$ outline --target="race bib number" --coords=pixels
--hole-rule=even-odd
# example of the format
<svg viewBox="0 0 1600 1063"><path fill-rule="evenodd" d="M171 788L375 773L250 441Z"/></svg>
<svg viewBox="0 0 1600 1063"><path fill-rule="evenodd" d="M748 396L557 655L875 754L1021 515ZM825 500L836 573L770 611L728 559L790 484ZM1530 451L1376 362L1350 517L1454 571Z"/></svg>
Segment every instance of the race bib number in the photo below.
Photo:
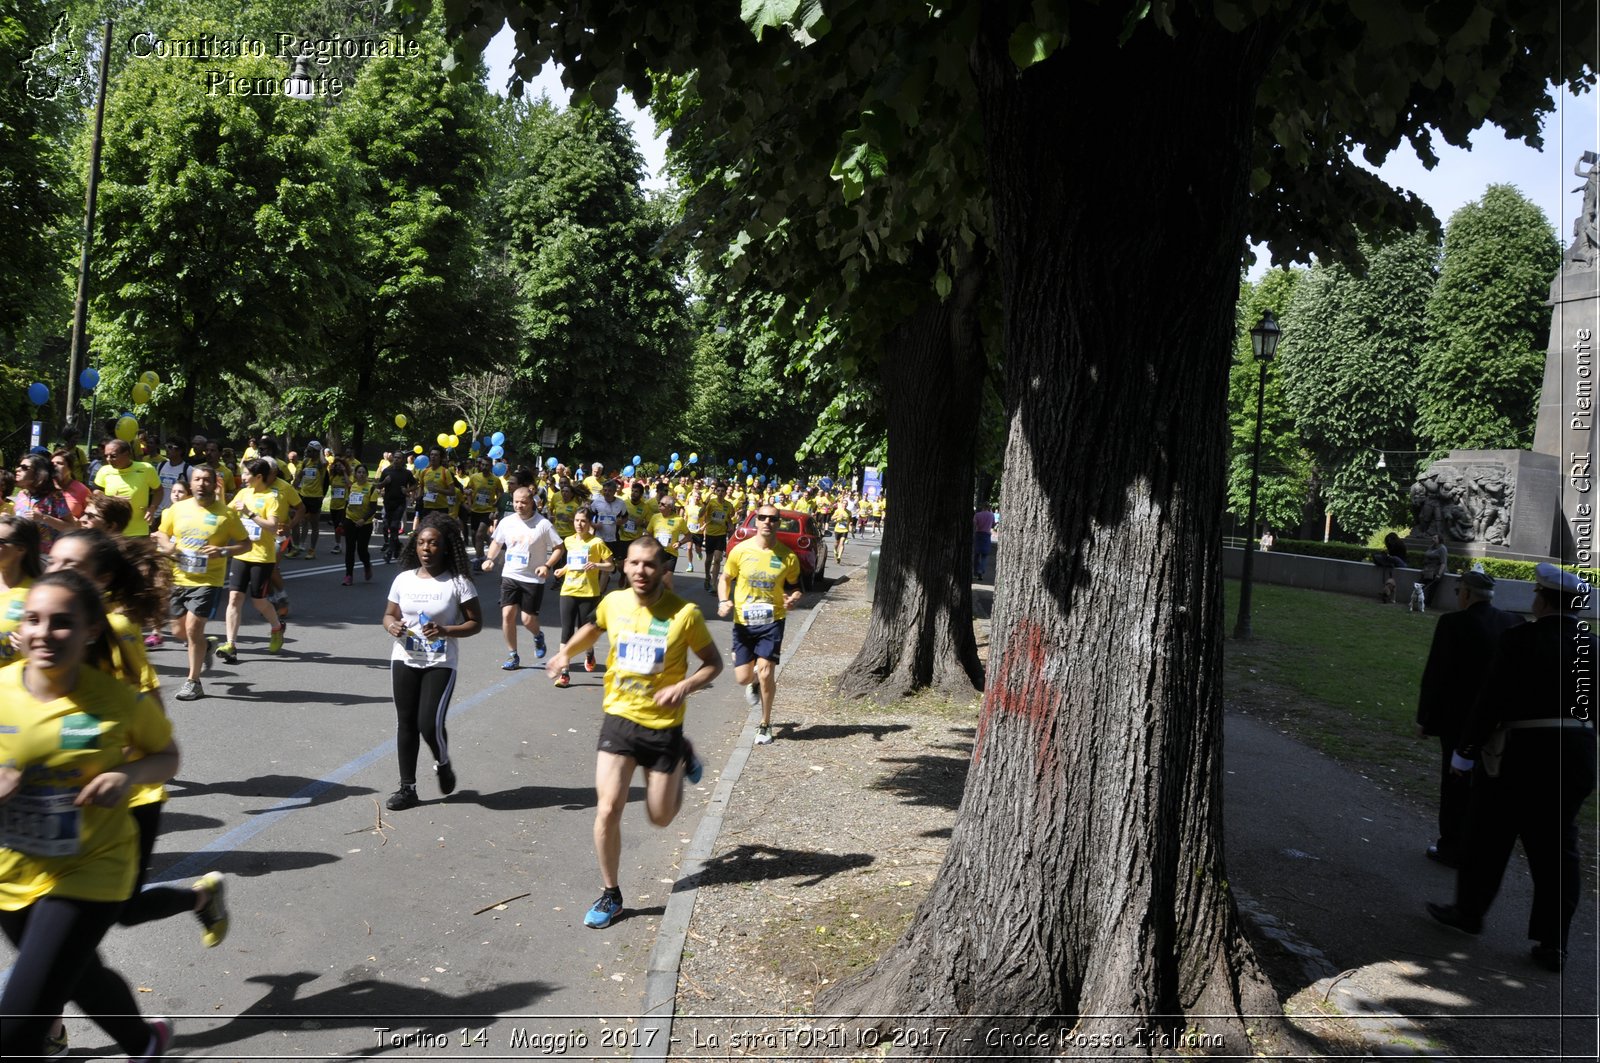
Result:
<svg viewBox="0 0 1600 1063"><path fill-rule="evenodd" d="M242 515L241 520L250 541L254 542L260 539L262 532L261 526L250 516L246 515Z"/></svg>
<svg viewBox="0 0 1600 1063"><path fill-rule="evenodd" d="M0 808L0 847L40 857L57 857L75 855L80 849L80 810L73 805L75 793L71 791L33 791L22 789Z"/></svg>
<svg viewBox="0 0 1600 1063"><path fill-rule="evenodd" d="M629 534L637 534L637 525L635 520L630 517L625 520L623 524L623 530Z"/></svg>
<svg viewBox="0 0 1600 1063"><path fill-rule="evenodd" d="M347 493L344 487L333 487L330 492L330 500L337 501L343 499Z"/></svg>
<svg viewBox="0 0 1600 1063"><path fill-rule="evenodd" d="M616 648L616 663L620 670L639 675L651 675L660 673L664 669L667 640L665 635L630 632L621 636Z"/></svg>
<svg viewBox="0 0 1600 1063"><path fill-rule="evenodd" d="M317 477L317 472L313 469L307 469L302 474L302 484L306 486L310 486L315 484Z"/></svg>
<svg viewBox="0 0 1600 1063"><path fill-rule="evenodd" d="M671 531L661 531L655 536L663 547L670 548L673 540Z"/></svg>
<svg viewBox="0 0 1600 1063"><path fill-rule="evenodd" d="M741 612L743 623L748 626L767 624L774 622L775 612L772 604L764 602L751 602L744 605Z"/></svg>
<svg viewBox="0 0 1600 1063"><path fill-rule="evenodd" d="M567 573L569 577L577 576L581 578L584 567L589 563L589 556L588 552L580 553L573 552L569 557L567 564Z"/></svg>
<svg viewBox="0 0 1600 1063"><path fill-rule="evenodd" d="M616 518L614 514L602 512L596 514L596 523L600 525L615 525Z"/></svg>
<svg viewBox="0 0 1600 1063"><path fill-rule="evenodd" d="M364 502L366 493L357 491L350 494L348 501L349 507L360 507Z"/></svg>
<svg viewBox="0 0 1600 1063"><path fill-rule="evenodd" d="M475 495L475 500L474 504L479 507L488 507L490 504L490 493L486 490L479 490Z"/></svg>
<svg viewBox="0 0 1600 1063"><path fill-rule="evenodd" d="M519 568L524 569L528 566L529 558L529 552L525 548L520 550L514 549L507 550L507 566L511 568Z"/></svg>
<svg viewBox="0 0 1600 1063"><path fill-rule="evenodd" d="M437 501L438 496L437 492L430 490L424 492L422 498L425 503L432 503Z"/></svg>
<svg viewBox="0 0 1600 1063"><path fill-rule="evenodd" d="M207 573L209 565L209 559L204 555L196 551L180 549L176 556L176 566L179 571L187 574L200 575Z"/></svg>

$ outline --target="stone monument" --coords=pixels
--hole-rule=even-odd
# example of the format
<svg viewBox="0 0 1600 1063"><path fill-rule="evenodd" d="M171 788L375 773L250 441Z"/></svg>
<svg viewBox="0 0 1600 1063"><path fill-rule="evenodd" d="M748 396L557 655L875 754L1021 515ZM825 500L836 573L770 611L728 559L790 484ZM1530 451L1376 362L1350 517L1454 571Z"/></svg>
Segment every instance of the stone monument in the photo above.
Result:
<svg viewBox="0 0 1600 1063"><path fill-rule="evenodd" d="M1600 341L1600 155L1585 151L1573 171L1584 180L1582 209L1573 226L1573 240L1549 289L1552 322L1532 450L1455 451L1430 465L1411 487L1415 537L1442 534L1454 553L1593 565L1595 393L1594 345Z"/></svg>

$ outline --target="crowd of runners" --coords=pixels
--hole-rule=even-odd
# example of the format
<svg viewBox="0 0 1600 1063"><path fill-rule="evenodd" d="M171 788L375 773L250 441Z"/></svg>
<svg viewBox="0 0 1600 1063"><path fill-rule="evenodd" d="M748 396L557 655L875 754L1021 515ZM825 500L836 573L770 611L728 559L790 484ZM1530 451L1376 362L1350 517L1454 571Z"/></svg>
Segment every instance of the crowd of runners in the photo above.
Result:
<svg viewBox="0 0 1600 1063"><path fill-rule="evenodd" d="M187 654L175 701L205 699L204 678L217 659L237 663L247 607L267 626L266 653L285 653L290 614L282 562L341 554L343 585L373 580L375 562L393 570L384 614L397 725L399 786L385 804L396 813L418 805L417 760L427 745L441 794L457 788L446 723L464 639L482 631L484 615L473 577L499 569L498 594L506 671L522 667L521 630L555 687L570 685L570 668L604 669L603 714L597 747L595 844L603 892L585 915L585 926L608 927L624 910L619 875L622 813L636 769L646 770L646 815L657 827L669 825L681 806L683 781L699 782L703 768L683 730L686 698L718 677L724 666L701 609L673 584L697 576L732 629L732 663L748 703L761 711L755 741L767 744L787 610L801 598L801 559L779 536L780 524L809 521L812 539L831 535L836 560L851 535L881 534L887 503L821 479L784 481L731 467L726 475L642 475L640 468L570 470L555 461L513 469L488 458L450 462L442 446L424 454L389 451L374 467L313 441L297 452L254 438L238 454L199 436L160 449L112 437L93 455L71 442L30 451L0 477L0 926L17 953L0 998L0 1036L10 1056L66 1052L62 1008L74 1002L135 1060L162 1056L173 1034L167 1019L144 1020L125 979L101 963L97 947L109 929L192 912L209 947L229 932L225 878L212 871L186 887L145 886L167 782L178 772L179 751L149 652L174 639ZM562 629L553 653L539 619L546 586L557 581Z"/></svg>

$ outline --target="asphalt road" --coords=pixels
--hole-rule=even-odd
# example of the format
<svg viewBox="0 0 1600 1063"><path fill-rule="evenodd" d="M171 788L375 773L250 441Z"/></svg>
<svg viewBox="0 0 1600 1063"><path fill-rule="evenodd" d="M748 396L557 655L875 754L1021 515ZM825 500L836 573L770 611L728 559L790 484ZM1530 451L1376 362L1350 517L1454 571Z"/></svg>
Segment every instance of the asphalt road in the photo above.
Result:
<svg viewBox="0 0 1600 1063"><path fill-rule="evenodd" d="M184 756L163 820L152 881L187 882L213 868L228 875L232 930L221 947L205 949L192 916L112 931L101 952L135 987L144 1013L176 1017L175 1055L237 1059L331 1058L374 1055L477 1059L629 1056L647 1034L636 1028L647 964L679 861L749 711L730 671L690 702L687 727L708 767L674 825L652 829L637 802L625 813L622 869L627 916L603 932L584 928L581 918L601 889L592 843L594 750L601 712L601 672L575 671L570 689L553 689L523 630L521 671L501 671L506 649L498 629L498 573L476 577L488 616L484 632L464 642L449 731L459 790L441 799L424 746L418 772L422 806L394 814L381 805L398 784L387 660L391 642L378 623L396 566L376 565L373 581L345 588L326 535L318 562L288 561L292 615L282 656L266 655L266 626L247 609L236 667L220 663L204 681L207 698L189 704L171 701L184 667L179 644L152 651ZM706 611L716 643L727 653L730 633L696 574L680 573L676 586ZM91 1022L68 1013L74 1055L105 1052L110 1042ZM845 566L828 565L830 575L864 562L875 539L848 546ZM559 601L549 593L540 619L559 642ZM789 627L794 633L818 597L809 594ZM642 802L642 775L632 797Z"/></svg>

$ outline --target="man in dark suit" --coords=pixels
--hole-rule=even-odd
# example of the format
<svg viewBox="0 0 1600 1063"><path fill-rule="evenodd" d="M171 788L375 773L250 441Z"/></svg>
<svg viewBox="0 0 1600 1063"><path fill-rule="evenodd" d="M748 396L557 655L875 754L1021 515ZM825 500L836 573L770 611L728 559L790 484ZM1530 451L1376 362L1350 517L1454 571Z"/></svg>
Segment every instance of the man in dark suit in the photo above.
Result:
<svg viewBox="0 0 1600 1063"><path fill-rule="evenodd" d="M1492 658L1501 633L1522 622L1516 615L1496 608L1492 603L1495 591L1493 578L1474 569L1457 580L1457 611L1439 617L1422 677L1417 716L1420 736L1437 736L1441 750L1439 830L1438 840L1426 850L1426 856L1450 867L1458 867L1466 841L1468 807L1471 785L1468 775L1451 771L1451 758L1481 685L1482 668Z"/></svg>
<svg viewBox="0 0 1600 1063"><path fill-rule="evenodd" d="M1536 942L1531 955L1539 966L1558 972L1564 962L1568 930L1582 891L1576 817L1596 782L1595 682L1600 646L1592 629L1589 585L1549 563L1536 566L1535 622L1506 630L1454 757L1456 769L1474 772L1468 843L1458 875L1456 901L1451 905L1428 904L1428 911L1437 921L1473 935L1481 931L1483 918L1495 898L1515 841L1521 839L1535 889L1527 933Z"/></svg>

